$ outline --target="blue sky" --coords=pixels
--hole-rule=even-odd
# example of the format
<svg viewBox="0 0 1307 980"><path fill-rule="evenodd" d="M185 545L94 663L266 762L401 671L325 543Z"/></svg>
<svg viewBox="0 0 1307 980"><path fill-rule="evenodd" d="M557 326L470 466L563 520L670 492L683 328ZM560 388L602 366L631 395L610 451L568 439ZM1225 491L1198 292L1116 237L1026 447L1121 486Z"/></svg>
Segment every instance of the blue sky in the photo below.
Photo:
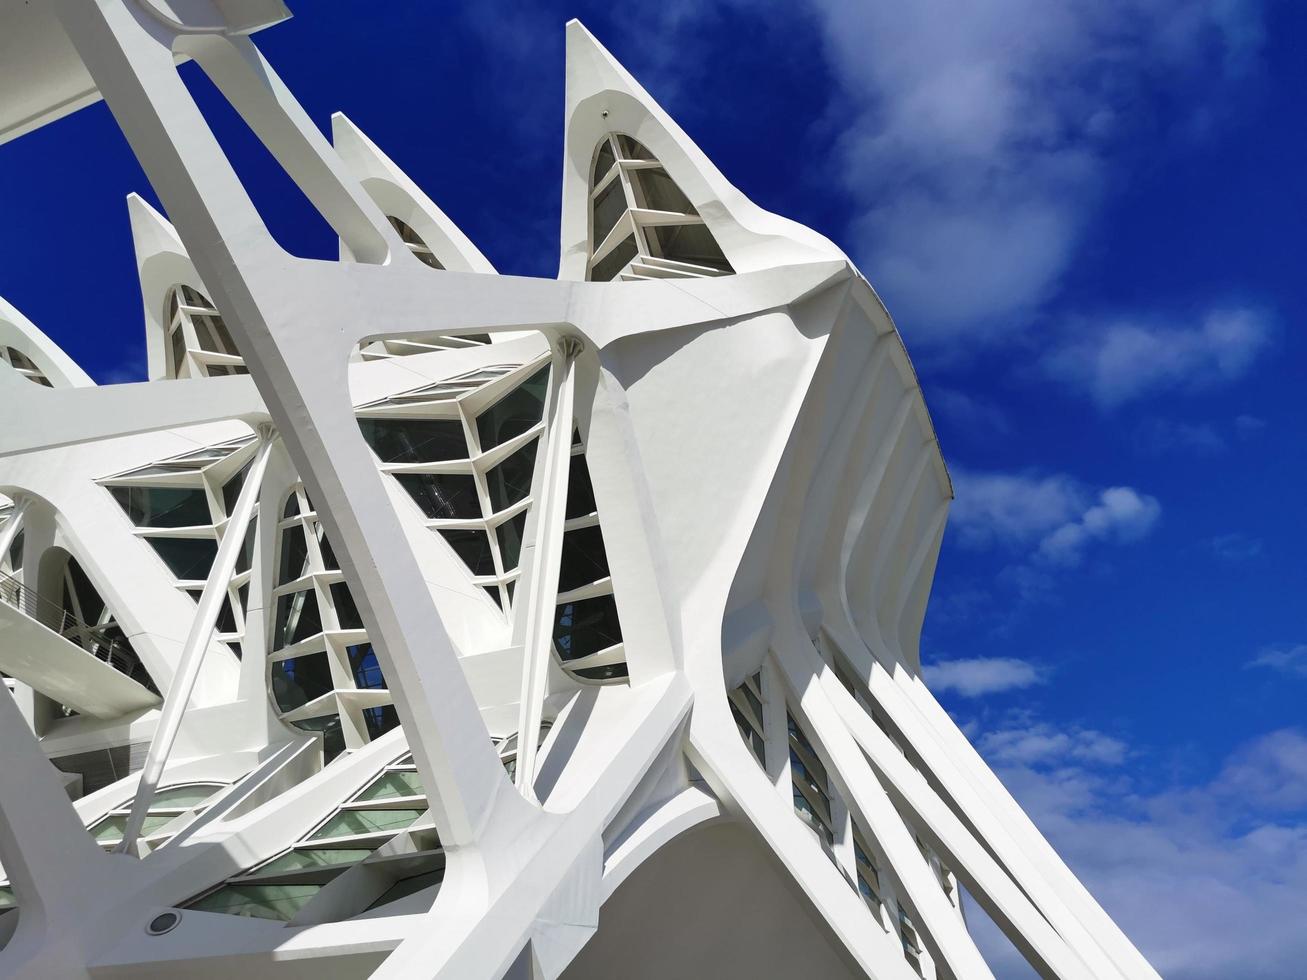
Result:
<svg viewBox="0 0 1307 980"><path fill-rule="evenodd" d="M914 4L719 0L636 5L386 4L317 2L259 42L320 126L342 109L424 187L504 273L551 276L557 272L564 20L579 15L746 194L765 207L811 225L844 245L884 297L912 353L958 490L923 637L923 662L940 697L1094 891L1169 979L1300 977L1307 945L1307 733L1302 729L1307 660L1302 522L1295 519L1307 462L1303 444L1307 279L1301 272L1307 138L1300 120L1307 8L1270 0L919 0ZM149 188L102 105L4 147L0 159L6 233L0 241L0 290L104 383L144 377L144 340L124 195ZM187 69L280 241L299 255L334 256L330 233ZM1024 976L993 937L986 940L1003 977Z"/></svg>

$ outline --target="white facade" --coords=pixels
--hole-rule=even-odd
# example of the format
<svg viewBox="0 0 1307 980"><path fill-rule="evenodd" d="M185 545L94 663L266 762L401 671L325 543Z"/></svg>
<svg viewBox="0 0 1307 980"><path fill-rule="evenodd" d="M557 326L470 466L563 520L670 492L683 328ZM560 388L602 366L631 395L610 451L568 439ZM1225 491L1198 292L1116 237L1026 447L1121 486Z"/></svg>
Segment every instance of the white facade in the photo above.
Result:
<svg viewBox="0 0 1307 980"><path fill-rule="evenodd" d="M557 281L500 276L422 190L340 114L327 142L261 56L248 34L287 15L277 0L56 0L36 5L0 0L0 33L17 54L0 69L0 141L103 96L169 214L128 197L142 293L150 381L100 388L23 314L0 301L0 400L16 425L0 429L0 667L14 696L0 695L0 970L1 977L922 977L991 978L961 914L963 886L1045 978L1154 978L1158 976L1058 858L920 681L918 640L952 489L914 373L892 320L867 282L831 241L749 202L578 22L569 23L561 263ZM196 60L341 237L340 262L296 259L273 241L174 66Z"/></svg>

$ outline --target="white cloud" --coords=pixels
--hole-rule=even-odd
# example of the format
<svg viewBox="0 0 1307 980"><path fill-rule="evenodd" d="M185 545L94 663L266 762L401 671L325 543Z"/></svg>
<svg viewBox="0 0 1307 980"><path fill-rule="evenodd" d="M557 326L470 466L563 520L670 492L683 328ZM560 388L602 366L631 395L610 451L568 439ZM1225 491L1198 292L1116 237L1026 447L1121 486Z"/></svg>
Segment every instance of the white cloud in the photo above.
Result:
<svg viewBox="0 0 1307 980"><path fill-rule="evenodd" d="M1028 688L1046 682L1048 670L1030 662L1016 658L994 657L960 659L936 662L925 665L925 675L930 688L937 692L954 692L962 697L973 698L995 693Z"/></svg>
<svg viewBox="0 0 1307 980"><path fill-rule="evenodd" d="M1298 645L1276 647L1265 649L1245 665L1249 667L1265 668L1289 675L1307 677L1307 644L1296 644Z"/></svg>
<svg viewBox="0 0 1307 980"><path fill-rule="evenodd" d="M1079 728L1060 730L1042 722L985 732L976 746L990 761L999 764L1016 764L1026 766L1056 765L1061 766L1073 763L1101 766L1116 766L1125 761L1128 746L1120 740L1095 730Z"/></svg>
<svg viewBox="0 0 1307 980"><path fill-rule="evenodd" d="M956 497L950 517L965 544L975 547L997 545L1013 548L1034 547L1034 558L1047 565L1070 566L1078 564L1091 542L1127 543L1138 540L1150 532L1162 512L1158 500L1129 487L1110 487L1094 495L1069 476L974 472L963 468L952 471Z"/></svg>
<svg viewBox="0 0 1307 980"><path fill-rule="evenodd" d="M1047 375L1089 395L1102 409L1111 409L1123 403L1165 390L1202 388L1232 382L1244 376L1271 339L1271 322L1265 314L1251 309L1212 310L1191 326L1175 326L1141 320L1121 319L1102 324L1082 322L1069 326L1067 336L1041 359L1041 368Z"/></svg>
<svg viewBox="0 0 1307 980"><path fill-rule="evenodd" d="M1159 119L1138 117L1141 89L1158 83L1187 86L1184 111L1172 117L1181 130L1195 117L1213 118L1228 76L1253 64L1261 38L1258 0L985 0L973 3L927 0L908 5L813 0L833 72L843 88L839 174L862 211L851 227L853 251L913 340L947 342L962 336L992 338L1025 326L1032 312L1057 289L1107 185L1113 180L1113 153L1142 123L1157 134ZM1212 53L1222 53L1225 72L1209 70Z"/></svg>
<svg viewBox="0 0 1307 980"><path fill-rule="evenodd" d="M1175 451L1207 456L1220 454L1227 449L1227 441L1212 423L1189 423L1160 418L1148 419L1140 425L1136 433L1135 443L1143 451L1154 454Z"/></svg>
<svg viewBox="0 0 1307 980"><path fill-rule="evenodd" d="M1236 532L1217 536L1207 540L1207 545L1216 556L1226 561L1236 562L1244 561L1261 556L1264 549L1262 540Z"/></svg>
<svg viewBox="0 0 1307 980"><path fill-rule="evenodd" d="M1272 732L1232 752L1214 779L1196 785L1148 792L1118 768L1047 752L1023 759L1009 751L1011 739L996 739L988 749L982 734L979 745L1038 826L1109 913L1167 980L1295 980L1307 955L1307 824L1301 813L1307 802L1307 740L1300 731ZM1034 976L1016 961L1015 953L979 915L968 918L998 977Z"/></svg>
<svg viewBox="0 0 1307 980"><path fill-rule="evenodd" d="M1161 509L1157 499L1141 494L1129 487L1112 487L1101 492L1097 503L1090 507L1076 520L1068 522L1053 530L1041 541L1038 552L1040 557L1055 565L1077 565L1082 559L1085 548L1093 541L1133 542L1147 535L1158 519Z"/></svg>

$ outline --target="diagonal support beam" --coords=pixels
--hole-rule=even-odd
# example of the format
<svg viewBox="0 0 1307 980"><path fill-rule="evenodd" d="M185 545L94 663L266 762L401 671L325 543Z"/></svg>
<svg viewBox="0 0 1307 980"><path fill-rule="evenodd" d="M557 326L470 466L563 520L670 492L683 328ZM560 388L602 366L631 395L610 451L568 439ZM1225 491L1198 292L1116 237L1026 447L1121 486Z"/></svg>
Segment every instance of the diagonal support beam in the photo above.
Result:
<svg viewBox="0 0 1307 980"><path fill-rule="evenodd" d="M198 602L195 616L173 682L166 695L160 718L142 771L136 795L117 852L132 853L166 765L199 674L204 655L210 644L217 619L254 511L275 436L271 426L260 426L258 446L249 471L222 537L215 559Z"/></svg>
<svg viewBox="0 0 1307 980"><path fill-rule="evenodd" d="M553 613L556 608L561 561L561 552L570 463L570 451L574 409L575 360L583 348L581 340L566 336L557 345L556 369L560 372L547 431L548 445L544 469L542 491L536 503L538 507L530 592L528 598L526 638L519 721L516 785L527 798L536 801L533 786L552 636Z"/></svg>

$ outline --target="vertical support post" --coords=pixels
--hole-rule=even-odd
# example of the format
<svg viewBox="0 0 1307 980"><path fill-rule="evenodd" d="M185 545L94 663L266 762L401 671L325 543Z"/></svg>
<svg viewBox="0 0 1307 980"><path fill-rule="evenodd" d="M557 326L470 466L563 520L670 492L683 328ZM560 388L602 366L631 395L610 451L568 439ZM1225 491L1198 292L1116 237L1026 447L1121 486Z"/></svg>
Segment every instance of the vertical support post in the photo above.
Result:
<svg viewBox="0 0 1307 980"><path fill-rule="evenodd" d="M115 850L124 853L132 853L177 735L186 708L189 702L224 599L257 501L275 435L271 425L259 426L259 441L253 461L223 535L213 564L198 602L195 616L172 683L167 693L155 733L143 769L122 840Z"/></svg>
<svg viewBox="0 0 1307 980"><path fill-rule="evenodd" d="M536 802L533 786L552 636L553 613L556 608L569 472L574 408L574 362L584 346L576 337L563 337L557 345L557 363L561 376L556 389L546 435L548 442L542 490L535 504L538 509L530 594L528 598L523 677L519 715L516 785L527 798Z"/></svg>

